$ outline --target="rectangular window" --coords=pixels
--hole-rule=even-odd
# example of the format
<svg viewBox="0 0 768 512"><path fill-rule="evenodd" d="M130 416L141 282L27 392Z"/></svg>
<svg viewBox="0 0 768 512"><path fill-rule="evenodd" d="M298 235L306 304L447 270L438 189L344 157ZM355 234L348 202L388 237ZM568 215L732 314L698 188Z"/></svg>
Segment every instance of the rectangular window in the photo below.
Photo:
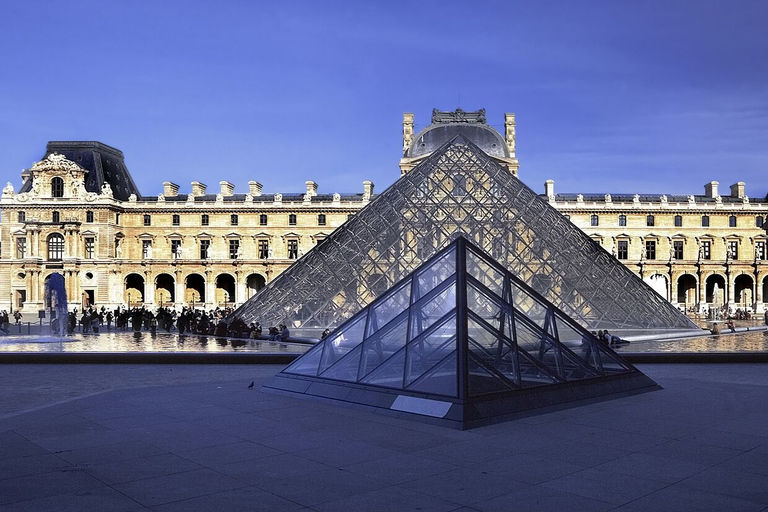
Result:
<svg viewBox="0 0 768 512"><path fill-rule="evenodd" d="M144 215L143 216L143 225L146 226L150 226L151 224L151 215L146 214Z"/></svg>
<svg viewBox="0 0 768 512"><path fill-rule="evenodd" d="M675 260L682 260L683 258L683 241L673 241L673 256Z"/></svg>
<svg viewBox="0 0 768 512"><path fill-rule="evenodd" d="M755 226L759 228L762 228L764 224L764 218L761 216L756 216L755 221Z"/></svg>
<svg viewBox="0 0 768 512"><path fill-rule="evenodd" d="M179 226L180 224L180 217L178 214L174 214L172 217L172 225L175 226Z"/></svg>
<svg viewBox="0 0 768 512"><path fill-rule="evenodd" d="M239 255L239 244L240 240L238 239L230 239L229 242L229 258L232 259L237 259Z"/></svg>
<svg viewBox="0 0 768 512"><path fill-rule="evenodd" d="M19 211L18 214L18 222L21 223L22 223L26 221L26 215L25 211Z"/></svg>
<svg viewBox="0 0 768 512"><path fill-rule="evenodd" d="M729 227L737 227L737 217L735 216L729 216Z"/></svg>
<svg viewBox="0 0 768 512"><path fill-rule="evenodd" d="M233 226L237 226L239 221L238 216L237 214L232 214L230 217L230 224Z"/></svg>
<svg viewBox="0 0 768 512"><path fill-rule="evenodd" d="M143 259L147 259L152 257L152 250L151 241L149 240L142 240L142 255Z"/></svg>
<svg viewBox="0 0 768 512"><path fill-rule="evenodd" d="M291 259L297 259L298 257L298 241L296 240L288 240L288 258Z"/></svg>
<svg viewBox="0 0 768 512"><path fill-rule="evenodd" d="M757 241L755 245L755 256L756 260L765 260L766 258L766 246L765 242L761 241Z"/></svg>
<svg viewBox="0 0 768 512"><path fill-rule="evenodd" d="M171 242L171 253L172 259L180 259L181 257L181 240L177 239L172 239Z"/></svg>
<svg viewBox="0 0 768 512"><path fill-rule="evenodd" d="M648 227L652 227L655 226L655 217L652 215L648 215L647 218L647 225Z"/></svg>
<svg viewBox="0 0 768 512"><path fill-rule="evenodd" d="M84 240L84 257L87 259L93 259L95 251L95 239L91 237L86 237Z"/></svg>
<svg viewBox="0 0 768 512"><path fill-rule="evenodd" d="M734 260L738 259L738 241L729 241L728 244L728 248L730 255L731 259L735 259Z"/></svg>
<svg viewBox="0 0 768 512"><path fill-rule="evenodd" d="M645 258L649 260L656 260L656 241L650 241L650 240L645 242Z"/></svg>
<svg viewBox="0 0 768 512"><path fill-rule="evenodd" d="M26 237L18 237L16 240L16 257L20 259L25 258L26 254Z"/></svg>
<svg viewBox="0 0 768 512"><path fill-rule="evenodd" d="M52 222L55 223L59 223L60 221L60 212L56 211L53 211L52 214Z"/></svg>
<svg viewBox="0 0 768 512"><path fill-rule="evenodd" d="M267 214L260 214L259 221L260 225L262 226L266 226L268 221L268 217Z"/></svg>
<svg viewBox="0 0 768 512"><path fill-rule="evenodd" d="M326 215L324 214L319 214L318 217L318 225L321 226L325 226L326 224Z"/></svg>
<svg viewBox="0 0 768 512"><path fill-rule="evenodd" d="M599 219L598 215L591 215L590 218L590 226L598 226L599 224Z"/></svg>
<svg viewBox="0 0 768 512"><path fill-rule="evenodd" d="M710 260L711 258L711 242L709 241L702 241L701 246L701 255L702 259L706 260Z"/></svg>
<svg viewBox="0 0 768 512"><path fill-rule="evenodd" d="M117 213L115 215L115 223L116 225L120 223L120 215L121 214Z"/></svg>
<svg viewBox="0 0 768 512"><path fill-rule="evenodd" d="M293 226L297 225L297 216L294 214L290 214L289 217L289 225Z"/></svg>
<svg viewBox="0 0 768 512"><path fill-rule="evenodd" d="M209 258L209 256L210 240L207 240L203 239L205 240L200 240L200 259L204 260Z"/></svg>
<svg viewBox="0 0 768 512"><path fill-rule="evenodd" d="M204 226L209 226L209 215L205 214L204 213L201 217L201 225Z"/></svg>
<svg viewBox="0 0 768 512"><path fill-rule="evenodd" d="M94 221L94 212L92 211L86 211L86 222L89 223L93 223Z"/></svg>
<svg viewBox="0 0 768 512"><path fill-rule="evenodd" d="M676 215L674 219L674 226L677 227L682 227L682 216L680 215Z"/></svg>
<svg viewBox="0 0 768 512"><path fill-rule="evenodd" d="M626 215L619 215L618 221L618 225L621 226L626 226L627 224L627 220Z"/></svg>
<svg viewBox="0 0 768 512"><path fill-rule="evenodd" d="M710 223L710 219L709 216L705 215L701 217L701 226L704 227L709 227Z"/></svg>
<svg viewBox="0 0 768 512"><path fill-rule="evenodd" d="M258 255L259 259L267 259L269 255L269 244L268 240L258 240Z"/></svg>
<svg viewBox="0 0 768 512"><path fill-rule="evenodd" d="M618 241L617 252L617 258L620 260L624 260L628 259L628 241L624 240L622 241Z"/></svg>

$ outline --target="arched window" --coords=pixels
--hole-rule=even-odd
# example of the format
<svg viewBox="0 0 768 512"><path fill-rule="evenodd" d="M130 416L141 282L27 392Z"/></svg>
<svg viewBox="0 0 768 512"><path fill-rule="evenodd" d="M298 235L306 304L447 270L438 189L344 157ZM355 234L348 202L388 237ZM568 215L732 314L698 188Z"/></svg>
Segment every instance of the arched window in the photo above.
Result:
<svg viewBox="0 0 768 512"><path fill-rule="evenodd" d="M704 227L709 227L710 223L710 219L708 215L704 215L701 219L701 226Z"/></svg>
<svg viewBox="0 0 768 512"><path fill-rule="evenodd" d="M682 227L682 216L680 215L676 215L674 218L674 223L675 227Z"/></svg>
<svg viewBox="0 0 768 512"><path fill-rule="evenodd" d="M598 215L594 214L590 216L590 226L598 226L599 224L599 219Z"/></svg>
<svg viewBox="0 0 768 512"><path fill-rule="evenodd" d="M618 225L621 226L626 226L627 224L627 220L626 215L622 215L624 214L618 216Z"/></svg>
<svg viewBox="0 0 768 512"><path fill-rule="evenodd" d="M462 174L458 174L453 177L453 186L452 195L456 197L462 197L467 195L466 186L466 177Z"/></svg>
<svg viewBox="0 0 768 512"><path fill-rule="evenodd" d="M737 217L732 215L733 216L729 216L729 227L737 227Z"/></svg>
<svg viewBox="0 0 768 512"><path fill-rule="evenodd" d="M759 228L763 228L764 224L764 218L761 216L756 216L755 221L755 226Z"/></svg>
<svg viewBox="0 0 768 512"><path fill-rule="evenodd" d="M54 177L51 181L51 189L52 197L64 197L64 180L60 177Z"/></svg>
<svg viewBox="0 0 768 512"><path fill-rule="evenodd" d="M64 237L58 233L54 233L49 236L47 240L48 248L48 260L57 261L62 260L64 253Z"/></svg>

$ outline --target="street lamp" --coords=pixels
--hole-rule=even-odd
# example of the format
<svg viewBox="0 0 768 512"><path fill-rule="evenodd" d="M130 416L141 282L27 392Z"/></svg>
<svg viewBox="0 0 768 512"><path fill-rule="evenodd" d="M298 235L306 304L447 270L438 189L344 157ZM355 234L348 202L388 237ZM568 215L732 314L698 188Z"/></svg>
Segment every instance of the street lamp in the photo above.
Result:
<svg viewBox="0 0 768 512"><path fill-rule="evenodd" d="M128 297L128 309L130 312L131 308L131 294L129 291L127 295Z"/></svg>

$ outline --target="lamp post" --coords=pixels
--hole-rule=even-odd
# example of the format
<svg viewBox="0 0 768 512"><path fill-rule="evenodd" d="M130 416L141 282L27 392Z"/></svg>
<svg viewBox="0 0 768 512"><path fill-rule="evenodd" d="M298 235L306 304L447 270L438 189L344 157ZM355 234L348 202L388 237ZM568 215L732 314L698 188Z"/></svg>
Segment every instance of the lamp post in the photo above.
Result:
<svg viewBox="0 0 768 512"><path fill-rule="evenodd" d="M128 309L130 312L131 308L131 294L129 291L127 295L128 299Z"/></svg>

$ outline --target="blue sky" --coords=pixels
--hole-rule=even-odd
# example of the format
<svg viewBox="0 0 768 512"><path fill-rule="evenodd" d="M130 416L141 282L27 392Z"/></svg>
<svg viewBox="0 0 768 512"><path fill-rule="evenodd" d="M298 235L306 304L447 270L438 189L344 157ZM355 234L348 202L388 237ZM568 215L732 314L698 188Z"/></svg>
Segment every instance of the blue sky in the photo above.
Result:
<svg viewBox="0 0 768 512"><path fill-rule="evenodd" d="M246 192L249 179L263 182L265 192L301 192L307 179L318 181L321 192L362 192L362 180L371 179L379 192L398 178L403 112L414 112L418 129L428 123L432 107L444 110L486 108L489 122L502 130L504 112L516 112L520 178L540 193L545 179L555 179L557 192L580 192L701 194L704 182L719 180L722 189L739 180L747 183L747 195L763 198L768 190L768 4L764 1L640 1L350 1L25 1L0 3L0 165L2 180L20 184L19 173L43 155L47 140L98 140L123 150L128 167L143 194L159 194L164 180L177 182L185 194L196 179L217 190L220 179L236 183L236 191Z"/></svg>

